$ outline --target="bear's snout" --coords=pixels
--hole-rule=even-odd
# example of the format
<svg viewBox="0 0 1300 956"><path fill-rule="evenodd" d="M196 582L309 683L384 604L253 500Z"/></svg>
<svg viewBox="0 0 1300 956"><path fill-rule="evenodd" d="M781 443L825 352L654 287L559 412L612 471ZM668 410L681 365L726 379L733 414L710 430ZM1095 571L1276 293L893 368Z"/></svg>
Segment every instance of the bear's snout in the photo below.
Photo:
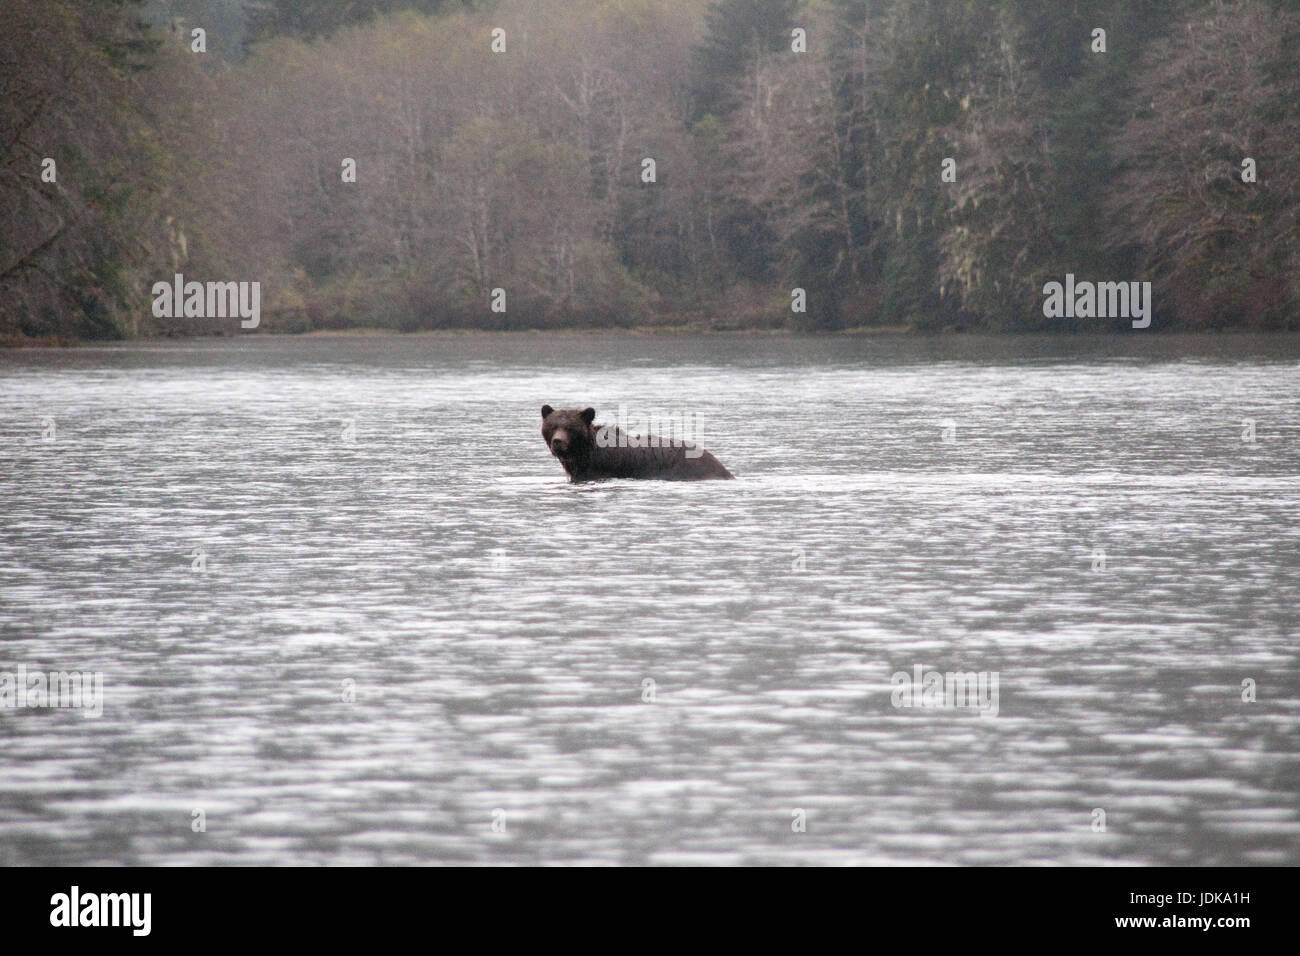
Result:
<svg viewBox="0 0 1300 956"><path fill-rule="evenodd" d="M551 448L554 454L558 456L564 454L568 451L570 443L566 433L560 432L551 437Z"/></svg>

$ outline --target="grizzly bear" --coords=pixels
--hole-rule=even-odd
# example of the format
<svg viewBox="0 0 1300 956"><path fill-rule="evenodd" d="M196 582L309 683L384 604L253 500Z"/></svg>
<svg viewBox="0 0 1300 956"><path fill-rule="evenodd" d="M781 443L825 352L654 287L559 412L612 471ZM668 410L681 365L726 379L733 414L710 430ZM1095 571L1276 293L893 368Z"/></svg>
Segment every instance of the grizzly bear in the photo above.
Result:
<svg viewBox="0 0 1300 956"><path fill-rule="evenodd" d="M553 455L560 461L571 481L575 483L620 478L686 481L735 478L711 453L697 446L650 436L635 436L631 442L618 426L594 426L595 410L559 409L544 404L542 408L542 435Z"/></svg>

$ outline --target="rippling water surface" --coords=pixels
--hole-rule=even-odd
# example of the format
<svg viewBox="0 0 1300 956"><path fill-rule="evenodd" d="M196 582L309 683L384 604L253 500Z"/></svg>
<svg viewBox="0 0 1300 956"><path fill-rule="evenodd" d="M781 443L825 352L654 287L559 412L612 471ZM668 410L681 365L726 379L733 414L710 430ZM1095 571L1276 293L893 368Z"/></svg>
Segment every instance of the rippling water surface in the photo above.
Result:
<svg viewBox="0 0 1300 956"><path fill-rule="evenodd" d="M595 863L1300 864L1300 403L1300 343L1288 338L916 339L517 334L241 339L0 353L0 670L103 672L103 716L31 706L0 709L0 862L11 864ZM740 477L737 482L567 484L538 435L545 404L698 414L707 447ZM999 712L893 706L891 674L916 669L997 674Z"/></svg>

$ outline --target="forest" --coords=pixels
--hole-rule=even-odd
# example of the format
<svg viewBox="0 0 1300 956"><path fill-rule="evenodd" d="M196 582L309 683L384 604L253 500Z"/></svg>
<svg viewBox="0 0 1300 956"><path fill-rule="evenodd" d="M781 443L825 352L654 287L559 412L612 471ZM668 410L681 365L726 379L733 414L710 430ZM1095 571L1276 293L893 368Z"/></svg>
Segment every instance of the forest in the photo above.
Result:
<svg viewBox="0 0 1300 956"><path fill-rule="evenodd" d="M261 283L261 331L612 328L735 330L981 332L1120 331L1127 320L1047 317L1043 286L1068 274L1102 282L1152 282L1153 330L1300 330L1300 0L258 0L0 0L0 342L16 344L163 335L241 334L237 320L156 316L150 287L173 278Z"/></svg>

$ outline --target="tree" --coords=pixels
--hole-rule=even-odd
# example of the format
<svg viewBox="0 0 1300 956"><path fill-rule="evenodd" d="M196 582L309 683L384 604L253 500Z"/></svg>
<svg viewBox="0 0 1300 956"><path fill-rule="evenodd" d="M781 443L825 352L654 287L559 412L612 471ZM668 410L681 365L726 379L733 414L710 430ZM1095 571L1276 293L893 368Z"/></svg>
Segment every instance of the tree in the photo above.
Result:
<svg viewBox="0 0 1300 956"><path fill-rule="evenodd" d="M1298 294L1294 277L1300 273L1300 80L1295 72L1293 53L1300 34L1300 13L1277 9L1262 0L1249 0L1236 4L1210 3L1182 29L1152 46L1141 64L1132 117L1112 140L1120 169L1106 206L1112 225L1108 238L1131 253L1138 272L1153 279L1166 315L1198 327L1232 324L1296 325ZM1253 160L1256 181L1246 182L1245 160Z"/></svg>
<svg viewBox="0 0 1300 956"><path fill-rule="evenodd" d="M145 132L129 110L135 74L149 66L155 45L132 15L135 4L117 0L88 0L84 3L9 0L0 45L0 179L0 336L113 335L134 331L141 295L132 278L143 259L143 235L150 217Z"/></svg>

